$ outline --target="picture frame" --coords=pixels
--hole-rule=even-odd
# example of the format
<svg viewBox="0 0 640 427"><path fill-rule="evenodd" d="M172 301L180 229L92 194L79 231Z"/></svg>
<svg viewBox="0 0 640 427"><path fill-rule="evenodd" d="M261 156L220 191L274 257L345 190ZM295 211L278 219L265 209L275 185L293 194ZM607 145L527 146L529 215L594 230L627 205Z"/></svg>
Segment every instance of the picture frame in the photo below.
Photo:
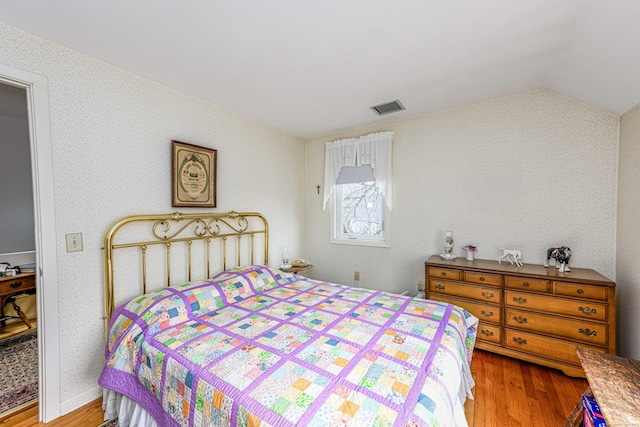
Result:
<svg viewBox="0 0 640 427"><path fill-rule="evenodd" d="M217 150L179 141L172 140L172 207L205 207L216 208Z"/></svg>

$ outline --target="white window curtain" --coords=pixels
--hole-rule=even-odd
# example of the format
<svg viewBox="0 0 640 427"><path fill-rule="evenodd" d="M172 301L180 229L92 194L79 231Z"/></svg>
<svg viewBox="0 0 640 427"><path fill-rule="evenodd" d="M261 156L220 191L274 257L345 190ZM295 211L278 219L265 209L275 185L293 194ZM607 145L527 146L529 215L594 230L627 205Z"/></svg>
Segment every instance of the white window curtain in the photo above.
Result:
<svg viewBox="0 0 640 427"><path fill-rule="evenodd" d="M341 170L344 167L358 167L369 164L373 170L375 181L384 196L386 205L391 212L392 208L392 137L395 132L381 132L367 135L356 138L344 139L330 142L326 142L324 195L323 210L326 210L327 203L330 198Z"/></svg>

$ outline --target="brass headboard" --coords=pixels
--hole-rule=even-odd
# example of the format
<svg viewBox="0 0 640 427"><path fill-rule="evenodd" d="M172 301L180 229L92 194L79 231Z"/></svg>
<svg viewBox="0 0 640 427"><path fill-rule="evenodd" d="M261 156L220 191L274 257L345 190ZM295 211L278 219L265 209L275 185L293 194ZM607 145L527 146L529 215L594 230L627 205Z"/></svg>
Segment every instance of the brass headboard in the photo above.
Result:
<svg viewBox="0 0 640 427"><path fill-rule="evenodd" d="M218 258L216 264L221 266L221 271L228 268L248 264L255 264L255 253L262 249L262 265L268 265L268 223L260 213L234 211L225 213L209 213L185 214L181 213L150 215L138 215L125 217L114 223L107 231L104 238L104 291L105 333L108 333L109 320L115 308L114 278L115 274L114 263L115 251L127 248L137 248L139 255L140 293L147 293L147 271L149 248L158 245L163 245L163 261L166 267L166 285L172 285L172 252L186 269L181 276L187 280L199 280L210 278L212 274L211 267L214 256ZM200 275L205 277L192 277L192 267L195 254L201 261L205 273ZM236 253L235 259L228 259L227 254L228 246L235 247ZM220 249L217 253L212 253L211 246L215 241ZM249 241L243 245L242 236L248 236ZM254 239L256 235L263 237L257 243ZM150 284L157 287L157 280Z"/></svg>

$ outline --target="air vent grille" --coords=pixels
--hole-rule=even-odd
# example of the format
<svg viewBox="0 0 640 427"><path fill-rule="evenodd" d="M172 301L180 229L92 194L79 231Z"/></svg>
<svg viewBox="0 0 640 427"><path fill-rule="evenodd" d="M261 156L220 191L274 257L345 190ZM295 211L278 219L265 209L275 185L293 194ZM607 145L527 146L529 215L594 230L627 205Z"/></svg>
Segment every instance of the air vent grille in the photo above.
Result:
<svg viewBox="0 0 640 427"><path fill-rule="evenodd" d="M405 110L405 108L399 100L394 101L370 107L375 113L381 116L399 111Z"/></svg>

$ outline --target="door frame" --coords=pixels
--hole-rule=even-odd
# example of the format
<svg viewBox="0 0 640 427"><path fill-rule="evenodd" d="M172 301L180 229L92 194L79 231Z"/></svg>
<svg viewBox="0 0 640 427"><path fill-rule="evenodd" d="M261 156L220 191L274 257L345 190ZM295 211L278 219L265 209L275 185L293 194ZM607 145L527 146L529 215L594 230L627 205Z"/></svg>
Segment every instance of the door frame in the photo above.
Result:
<svg viewBox="0 0 640 427"><path fill-rule="evenodd" d="M60 360L59 343L57 262L52 148L50 127L49 94L48 82L45 77L0 64L0 83L26 89L34 203L34 226L37 278L36 282L37 296L36 300L37 312L39 376L39 421L46 423L60 416L61 409L60 390Z"/></svg>

